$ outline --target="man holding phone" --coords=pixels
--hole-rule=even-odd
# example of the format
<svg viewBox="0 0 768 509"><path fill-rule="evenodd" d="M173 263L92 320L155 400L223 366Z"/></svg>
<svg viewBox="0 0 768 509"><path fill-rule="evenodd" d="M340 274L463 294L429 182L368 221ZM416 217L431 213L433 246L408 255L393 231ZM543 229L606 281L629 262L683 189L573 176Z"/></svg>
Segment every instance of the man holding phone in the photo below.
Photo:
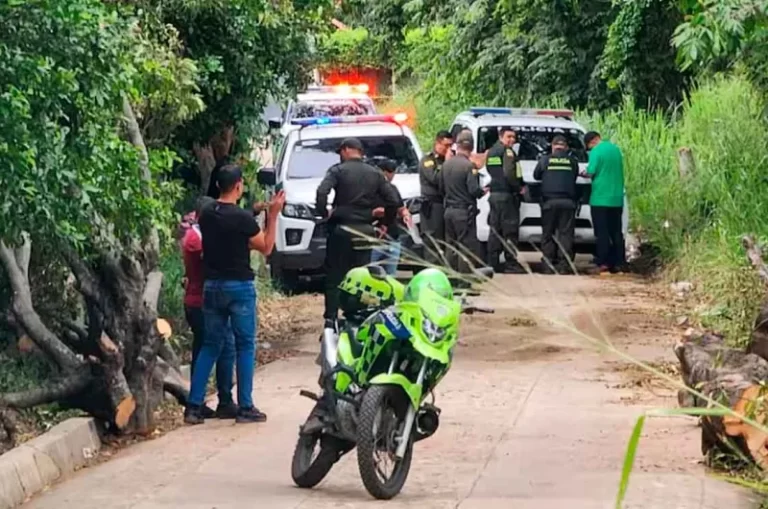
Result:
<svg viewBox="0 0 768 509"><path fill-rule="evenodd" d="M220 169L217 179L220 195L217 201L203 209L199 221L202 234L205 280L203 292L204 341L195 364L188 405L185 411L185 422L189 424L201 424L204 420L202 409L209 376L227 338L227 322L231 324L235 339L238 407L236 423L265 422L268 417L255 407L252 400L253 378L255 366L256 306L256 291L254 283L254 273L250 265L250 250L256 250L268 256L274 248L277 218L285 202L285 194L281 191L275 194L268 206L265 228L261 230L252 214L236 205L244 193L242 170L237 165L227 165Z"/></svg>

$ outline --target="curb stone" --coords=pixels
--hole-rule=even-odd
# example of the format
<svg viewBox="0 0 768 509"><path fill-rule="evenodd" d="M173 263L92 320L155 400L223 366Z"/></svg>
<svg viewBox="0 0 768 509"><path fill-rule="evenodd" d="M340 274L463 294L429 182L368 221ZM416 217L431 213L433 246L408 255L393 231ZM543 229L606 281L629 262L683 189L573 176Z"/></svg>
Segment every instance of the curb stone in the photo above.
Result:
<svg viewBox="0 0 768 509"><path fill-rule="evenodd" d="M69 419L55 426L42 435L15 448L0 456L0 509L12 509L19 506L31 497L62 478L87 465L88 461L93 458L100 448L101 444L94 419L82 417Z"/></svg>

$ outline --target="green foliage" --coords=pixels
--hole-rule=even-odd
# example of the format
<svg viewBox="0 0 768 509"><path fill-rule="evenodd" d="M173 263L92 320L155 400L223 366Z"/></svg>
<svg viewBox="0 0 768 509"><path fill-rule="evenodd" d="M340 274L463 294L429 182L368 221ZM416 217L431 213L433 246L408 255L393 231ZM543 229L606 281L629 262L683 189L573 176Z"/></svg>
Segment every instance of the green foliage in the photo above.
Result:
<svg viewBox="0 0 768 509"><path fill-rule="evenodd" d="M319 50L321 60L323 67L332 68L365 67L375 68L381 66L378 57L378 43L364 27L345 30L338 30L325 35L320 39Z"/></svg>
<svg viewBox="0 0 768 509"><path fill-rule="evenodd" d="M75 0L66 3L41 1L0 5L0 166L4 169L0 176L0 238L10 241L19 239L21 231L29 231L36 237L48 240L60 236L80 245L88 239L104 238L104 228L109 224L118 240L145 234L163 204L170 186L158 186L154 198L146 193L139 177L137 150L123 139L117 127L121 123L123 91L131 90L138 75L136 68L143 60L133 51L137 44L128 22L96 0ZM157 174L168 170L161 164L152 164Z"/></svg>
<svg viewBox="0 0 768 509"><path fill-rule="evenodd" d="M176 131L177 138L187 147L198 141L204 142L227 126L236 126L239 140L244 143L261 130L260 117L270 97L282 97L298 89L309 80L312 67L312 41L309 34L322 32L324 17L330 13L331 3L327 0L308 0L300 2L280 2L244 0L145 0L143 4L164 24L171 24L178 33L185 57L194 61L199 74L198 83L205 110Z"/></svg>
<svg viewBox="0 0 768 509"><path fill-rule="evenodd" d="M355 9L347 14L350 20L366 27L373 34L381 34L386 45L387 57L401 74L423 83L425 93L445 101L471 102L492 105L539 105L544 102L557 102L573 107L607 107L621 102L622 95L630 96L640 104L669 105L680 99L687 78L675 67L675 53L668 41L682 17L676 3L668 0L527 1L475 0L470 2L419 0L389 0L384 2L357 0Z"/></svg>
<svg viewBox="0 0 768 509"><path fill-rule="evenodd" d="M684 68L728 65L745 51L762 45L767 34L768 24L768 2L761 0L721 0L715 1L687 0L681 2L687 15L686 21L675 30L674 43L679 50L681 64Z"/></svg>
<svg viewBox="0 0 768 509"><path fill-rule="evenodd" d="M668 106L675 105L680 99L681 92L686 86L687 75L676 70L674 49L670 43L670 38L683 18L676 4L667 0L624 0L616 3L619 7L618 13L611 24L599 68L601 77L607 80L608 89L620 91L624 97L629 96L644 105L657 105Z"/></svg>

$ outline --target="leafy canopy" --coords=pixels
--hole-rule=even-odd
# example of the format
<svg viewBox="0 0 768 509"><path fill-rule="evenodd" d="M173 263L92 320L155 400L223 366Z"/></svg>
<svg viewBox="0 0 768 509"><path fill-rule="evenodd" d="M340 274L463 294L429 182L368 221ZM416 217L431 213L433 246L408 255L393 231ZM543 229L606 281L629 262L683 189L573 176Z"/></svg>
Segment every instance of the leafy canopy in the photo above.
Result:
<svg viewBox="0 0 768 509"><path fill-rule="evenodd" d="M161 219L170 187L153 179L154 198L143 191L138 164L138 151L122 138L120 129L123 94L134 89L141 80L141 68L151 63L151 56L135 49L143 46L131 20L122 18L96 0L39 0L31 2L10 2L0 6L0 171L0 239L15 243L23 230L46 240L62 237L75 244L95 239L105 240L113 234L120 240L146 233L152 224ZM170 159L162 153L150 159L155 175L165 170Z"/></svg>

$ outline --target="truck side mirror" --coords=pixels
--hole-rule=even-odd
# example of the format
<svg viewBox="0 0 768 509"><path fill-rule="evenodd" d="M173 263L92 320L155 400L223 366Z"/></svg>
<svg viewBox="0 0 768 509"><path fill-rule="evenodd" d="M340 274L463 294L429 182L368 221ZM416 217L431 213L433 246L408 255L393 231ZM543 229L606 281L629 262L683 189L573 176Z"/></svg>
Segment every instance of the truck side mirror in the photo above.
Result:
<svg viewBox="0 0 768 509"><path fill-rule="evenodd" d="M266 187L272 187L276 185L276 173L274 168L261 168L258 172L257 177L257 181L261 186Z"/></svg>

